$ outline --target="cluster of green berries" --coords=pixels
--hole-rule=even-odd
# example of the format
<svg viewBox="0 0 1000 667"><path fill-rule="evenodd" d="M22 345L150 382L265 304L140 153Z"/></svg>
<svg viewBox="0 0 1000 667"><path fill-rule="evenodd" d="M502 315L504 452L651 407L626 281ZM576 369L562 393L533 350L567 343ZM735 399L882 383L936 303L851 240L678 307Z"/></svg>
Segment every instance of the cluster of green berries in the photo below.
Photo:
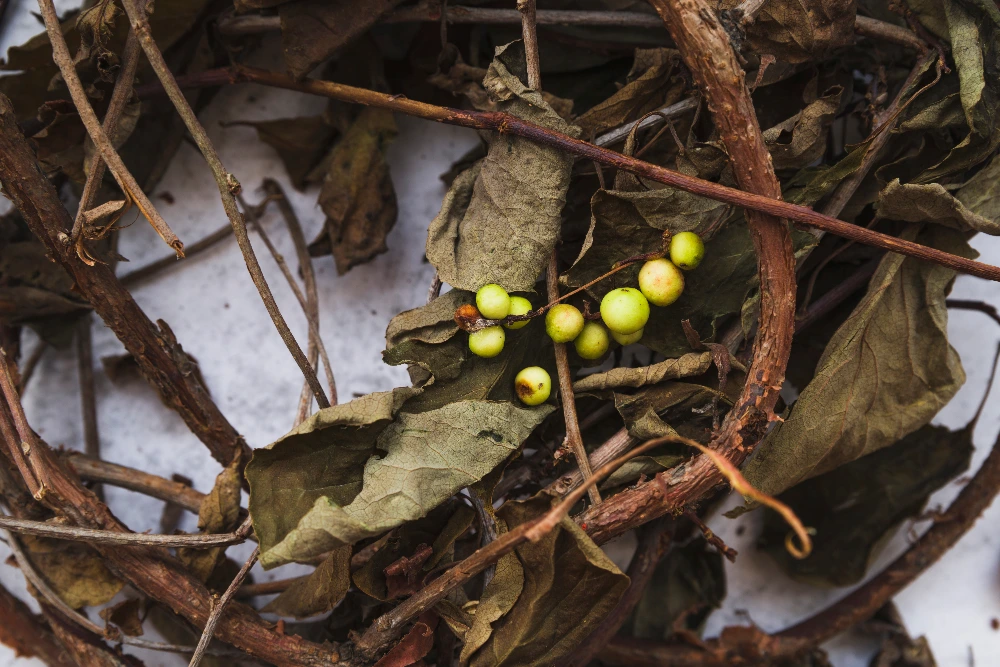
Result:
<svg viewBox="0 0 1000 667"><path fill-rule="evenodd" d="M611 338L623 346L639 341L650 314L650 304L667 307L679 298L685 288L682 270L692 270L699 265L704 255L703 240L694 232L680 232L671 238L669 251L670 259L662 258L647 261L638 274L639 290L627 287L612 290L605 295L600 306L601 322L586 321L580 310L573 305L562 303L550 307L545 316L546 332L555 343L573 343L578 355L585 360L598 360L608 351ZM531 303L523 297L509 295L499 284L487 284L476 293L476 307L484 318L499 320L511 315L523 315L531 311ZM515 377L515 389L520 400L528 405L539 405L549 398L552 378L541 367L527 367ZM518 329L528 324L526 320L507 324L490 326L470 334L469 347L474 354L487 358L495 357L503 350L506 336L504 329Z"/></svg>

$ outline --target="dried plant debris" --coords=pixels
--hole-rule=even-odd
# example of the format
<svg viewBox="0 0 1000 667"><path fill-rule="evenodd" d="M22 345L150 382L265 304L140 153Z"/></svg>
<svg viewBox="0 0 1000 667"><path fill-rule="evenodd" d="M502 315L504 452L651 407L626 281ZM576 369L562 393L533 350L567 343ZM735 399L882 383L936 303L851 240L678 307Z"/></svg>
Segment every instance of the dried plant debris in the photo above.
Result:
<svg viewBox="0 0 1000 667"><path fill-rule="evenodd" d="M1000 269L975 261L974 234L1000 235L1000 11L992 0L787 0L667 3L661 0L460 1L188 0L92 0L61 16L40 0L50 29L10 49L0 67L0 183L15 206L0 219L0 518L42 615L0 598L0 640L55 664L137 664L130 645L192 652L210 617L216 639L191 664L374 665L830 665L821 644L849 627L882 633L873 666L934 666L929 640L911 638L888 601L966 533L1000 488L1000 449L993 451L948 509L927 500L969 468L976 420L957 432L930 423L965 384L965 370L948 332L949 307L973 308L1000 321L991 304L948 301L959 272L998 281ZM429 295L390 314L381 361L409 372L410 383L313 411L310 385L276 441L237 431L217 408L197 364L161 319L154 325L115 277L119 241L147 204L110 175L94 180L95 145L110 145L157 207L168 211L185 193L158 185L178 150L190 137L206 157L248 265L256 266L228 196L258 194L232 159L219 160L211 140L238 134L272 161L278 186L251 213L274 203L285 217L298 264L276 255L311 324L306 341L285 340L306 376L353 354L319 328L318 295L346 284L335 277L374 261L423 254ZM146 378L188 425L223 464L208 492L108 462L55 456L19 401L47 348L93 360L78 324L95 312L122 341L97 381L80 374L84 397ZM723 557L740 557L705 525L739 468L753 501L732 516L769 504L754 542L780 565L772 574L818 588L863 586L857 593L780 633L737 623L712 639L700 635L731 586ZM441 122L478 131L479 143L446 170L437 211L410 211L396 164L418 122ZM168 502L162 525L175 547L141 546L150 536L129 534L89 486L118 485ZM230 544L250 539L265 570L298 563L295 576L243 582ZM601 548L607 541L663 516L641 539L626 576ZM283 89L280 99L326 98L289 106L221 92L248 84ZM878 574L872 565L899 530L910 531L909 553ZM100 450L92 411L65 449ZM427 225L426 244L404 248L396 223ZM105 126L106 142L83 122L80 90ZM229 238L225 231L185 241L190 255ZM793 548L788 524L810 529L812 551ZM747 194L773 175L783 201ZM273 321L283 319L260 274L253 274ZM297 222L301 197L315 204L316 226ZM182 511L198 514L196 534L176 530ZM147 640L150 628L181 648ZM154 265L143 279L171 280Z"/></svg>

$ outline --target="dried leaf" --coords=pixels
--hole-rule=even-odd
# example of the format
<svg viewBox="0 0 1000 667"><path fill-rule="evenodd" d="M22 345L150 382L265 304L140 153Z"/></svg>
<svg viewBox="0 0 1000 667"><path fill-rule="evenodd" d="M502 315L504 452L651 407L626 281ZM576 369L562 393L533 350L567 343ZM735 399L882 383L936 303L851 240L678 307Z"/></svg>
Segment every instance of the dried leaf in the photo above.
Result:
<svg viewBox="0 0 1000 667"><path fill-rule="evenodd" d="M561 214L569 184L572 158L564 152L506 134L491 135L489 153L478 165L456 178L429 230L426 253L428 260L437 268L442 281L456 288L474 291L486 283L498 283L509 291L531 291L546 265L559 233ZM514 72L523 67L523 47L518 43L499 48L483 83L499 110L572 136L579 135L579 129L567 123L534 91L527 88Z"/></svg>
<svg viewBox="0 0 1000 667"><path fill-rule="evenodd" d="M990 0L945 0L931 3L926 0L915 0L912 8L928 27L950 42L960 84L960 97L968 130L967 136L950 150L945 158L917 178L918 183L929 183L977 164L992 154L1000 143L1000 126L995 112L1000 104L1000 9ZM935 5L930 13L939 15L943 5L944 25L935 20L927 20L926 10L929 4Z"/></svg>
<svg viewBox="0 0 1000 667"><path fill-rule="evenodd" d="M705 541L699 538L683 546L676 547L657 565L650 583L624 628L634 637L643 639L668 640L679 630L690 631L700 630L709 614L720 606L726 595L726 579L723 558L718 551L709 548Z"/></svg>
<svg viewBox="0 0 1000 667"><path fill-rule="evenodd" d="M106 604L122 590L124 584L107 569L102 558L88 546L81 543L25 535L20 538L29 559L45 580L62 600L73 609Z"/></svg>
<svg viewBox="0 0 1000 667"><path fill-rule="evenodd" d="M429 611L421 614L410 631L382 658L376 663L374 667L407 667L415 664L430 652L434 644L434 631L438 624L439 618L435 613Z"/></svg>
<svg viewBox="0 0 1000 667"><path fill-rule="evenodd" d="M591 374L575 382L573 386L576 393L593 392L602 390L626 388L635 388L681 378L700 375L708 370L712 362L710 352L691 352L675 359L669 359L646 366L635 368L622 367L614 368L604 372Z"/></svg>
<svg viewBox="0 0 1000 667"><path fill-rule="evenodd" d="M101 0L92 6L81 9L76 22L76 27L80 37L80 45L74 60L75 64L89 59L102 80L109 83L114 83L119 67L118 55L108 47L113 39L118 19L123 17L123 13L113 0Z"/></svg>
<svg viewBox="0 0 1000 667"><path fill-rule="evenodd" d="M143 635L144 631L140 617L141 600L137 598L131 598L99 611L99 616L107 623L113 625L121 631L124 635L134 637Z"/></svg>
<svg viewBox="0 0 1000 667"><path fill-rule="evenodd" d="M814 101L794 116L762 133L776 170L804 167L821 158L826 151L828 130L839 107L843 88L837 86L827 91L824 96Z"/></svg>
<svg viewBox="0 0 1000 667"><path fill-rule="evenodd" d="M395 223L397 215L396 197L385 156L386 149L397 131L392 112L366 107L331 151L318 202L327 217L323 233L310 245L310 254L316 256L332 253L336 261L338 272L342 275L354 266L368 262L376 256L387 251L386 238Z"/></svg>
<svg viewBox="0 0 1000 667"><path fill-rule="evenodd" d="M771 431L743 472L754 487L773 496L794 485L891 444L925 424L955 393L966 379L958 355L947 341L945 295L955 272L933 264L892 254L885 256L872 279L866 296L835 334L818 365L814 379L803 389L788 418ZM920 242L968 257L973 254L959 233L932 225L922 232ZM917 233L913 228L902 235L912 239Z"/></svg>
<svg viewBox="0 0 1000 667"><path fill-rule="evenodd" d="M762 6L747 29L747 35L750 47L754 53L774 55L779 61L797 63L822 59L830 55L831 50L854 43L855 0L773 0ZM725 2L725 7L730 8L736 6L737 2Z"/></svg>
<svg viewBox="0 0 1000 667"><path fill-rule="evenodd" d="M341 425L344 416L360 420L362 426L384 415L390 399L368 397L366 415L353 402L324 410L269 448L266 457L255 456L247 473L253 495L262 482L273 497L275 487L286 488L295 476L308 480L295 486L298 499L275 506L259 506L260 495L250 505L255 524L261 523L262 564L266 567L313 556L381 533L426 514L457 491L487 474L511 454L553 408L549 406L530 409L504 402L459 401L419 414L401 412L373 438L371 427L360 443L355 436L349 450L355 462L363 452L367 459L376 449L386 454L369 458L362 479L357 474L357 462L346 470L342 463L344 445L331 443L314 430L320 417ZM373 401L382 403L379 413L371 414ZM319 440L326 441L326 446L308 447ZM274 465L286 457L287 466ZM263 518L254 509L260 507ZM317 462L308 459L318 455Z"/></svg>
<svg viewBox="0 0 1000 667"><path fill-rule="evenodd" d="M988 219L968 209L942 185L935 183L921 185L915 184L901 184L899 179L893 179L879 194L876 208L879 218L909 222L920 222L937 223L962 231L979 231L993 235L1000 235L1000 219Z"/></svg>
<svg viewBox="0 0 1000 667"><path fill-rule="evenodd" d="M284 58L289 73L296 78L302 78L316 67L369 30L386 12L399 4L402 0L370 0L361 4L347 0L295 0L281 5L279 10ZM274 6L276 2L265 4L258 2L244 2L244 6Z"/></svg>
<svg viewBox="0 0 1000 667"><path fill-rule="evenodd" d="M591 108L573 121L581 128L584 136L596 135L638 119L649 112L679 101L686 87L680 77L674 75L680 60L679 52L674 49L660 48L656 49L637 49L633 66L625 85L609 98Z"/></svg>
<svg viewBox="0 0 1000 667"><path fill-rule="evenodd" d="M572 651L614 607L628 586L628 579L572 520L564 517L554 530L536 543L524 543L514 550L523 572L523 584L512 608L493 624L493 631L487 642L472 655L469 664L476 666L529 665L554 665ZM551 499L545 496L522 502L508 501L497 512L511 529L549 510ZM496 590L495 595L510 600L517 577L511 577L504 590Z"/></svg>
<svg viewBox="0 0 1000 667"><path fill-rule="evenodd" d="M345 546L335 550L305 579L295 582L277 597L266 605L261 611L299 619L325 613L333 609L344 597L349 589L351 580L350 571L351 547Z"/></svg>
<svg viewBox="0 0 1000 667"><path fill-rule="evenodd" d="M212 490L204 497L199 510L198 527L201 533L208 534L229 532L235 529L238 523L241 504L242 482L242 459L238 457L218 475ZM192 573L206 583L216 568L225 558L225 546L207 549L193 549L182 548L177 550L178 557Z"/></svg>
<svg viewBox="0 0 1000 667"><path fill-rule="evenodd" d="M976 215L986 219L996 225L1000 219L1000 158L994 157L989 164L980 170L955 192L955 198L965 207Z"/></svg>
<svg viewBox="0 0 1000 667"><path fill-rule="evenodd" d="M846 586L859 582L889 536L905 518L917 515L923 508L929 495L967 468L972 452L971 427L953 433L945 427L926 425L892 445L789 489L778 498L789 505L806 525L816 529L813 552L805 559L793 559L784 547L787 525L772 513L766 514L763 538L769 553L791 576L814 584L828 586Z"/></svg>

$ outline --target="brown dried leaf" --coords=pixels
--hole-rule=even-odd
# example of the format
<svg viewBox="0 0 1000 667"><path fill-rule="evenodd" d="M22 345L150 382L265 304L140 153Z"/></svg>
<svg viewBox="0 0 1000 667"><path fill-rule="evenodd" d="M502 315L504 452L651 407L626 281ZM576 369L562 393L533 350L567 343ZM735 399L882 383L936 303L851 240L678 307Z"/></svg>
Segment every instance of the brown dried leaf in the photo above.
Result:
<svg viewBox="0 0 1000 667"><path fill-rule="evenodd" d="M1000 218L988 219L969 209L943 186L937 183L925 184L901 184L899 179L894 179L879 193L876 205L877 214L881 218L911 222L937 223L962 231L978 231L993 235L1000 235Z"/></svg>
<svg viewBox="0 0 1000 667"><path fill-rule="evenodd" d="M814 101L794 116L762 133L776 170L802 168L821 158L826 151L828 130L839 107L843 88L838 86L826 91L825 95Z"/></svg>
<svg viewBox="0 0 1000 667"><path fill-rule="evenodd" d="M498 283L509 291L532 291L547 262L558 236L562 210L569 184L572 158L563 152L518 137L503 134L491 136L488 155L476 166L456 178L429 230L426 253L428 260L438 269L441 279L453 287L473 291L488 283ZM537 92L527 88L514 72L524 68L523 48L517 43L500 47L483 83L499 110L576 137L580 131L562 119Z"/></svg>
<svg viewBox="0 0 1000 667"><path fill-rule="evenodd" d="M573 388L576 393L625 388L636 388L665 381L700 375L708 370L712 362L711 352L692 352L675 359L669 359L646 366L635 368L622 367L614 368L604 372L588 375L574 383Z"/></svg>
<svg viewBox="0 0 1000 667"><path fill-rule="evenodd" d="M770 432L744 470L745 477L758 490L774 496L796 484L896 442L923 425L953 396L966 379L958 355L947 341L945 296L955 272L931 263L890 254L884 258L870 283L867 295L831 339L819 363L813 381L803 389L788 418ZM959 233L939 226L928 226L921 234L920 242L968 257L973 253ZM902 236L912 239L918 230L910 228Z"/></svg>
<svg viewBox="0 0 1000 667"><path fill-rule="evenodd" d="M753 52L773 55L780 61L797 63L824 59L834 49L852 44L854 40L854 25L856 13L856 0L772 0L763 5L752 22L747 28L748 41ZM739 3L729 0L723 4L728 8L735 7Z"/></svg>
<svg viewBox="0 0 1000 667"><path fill-rule="evenodd" d="M351 547L345 546L335 550L305 579L295 582L260 611L299 619L325 613L337 606L347 593L351 582L350 569Z"/></svg>
<svg viewBox="0 0 1000 667"><path fill-rule="evenodd" d="M354 266L368 262L376 256L387 251L386 238L396 222L397 212L396 197L385 156L386 149L397 131L392 113L385 110L365 108L332 151L327 161L328 167L319 197L319 205L327 216L324 230L310 246L310 254L317 256L333 253L338 271L342 275Z"/></svg>
<svg viewBox="0 0 1000 667"><path fill-rule="evenodd" d="M439 621L439 616L432 611L427 611L420 615L411 630L382 658L376 663L374 667L406 667L420 663L422 664L422 659L430 652L434 645L434 633Z"/></svg>
<svg viewBox="0 0 1000 667"><path fill-rule="evenodd" d="M99 615L105 622L118 628L124 635L134 637L143 635L144 631L140 617L142 602L137 598L131 598L99 611Z"/></svg>
<svg viewBox="0 0 1000 667"><path fill-rule="evenodd" d="M75 609L106 604L122 590L124 584L109 571L100 556L89 547L81 543L24 535L21 539L26 552L32 563L45 580L66 604Z"/></svg>
<svg viewBox="0 0 1000 667"><path fill-rule="evenodd" d="M284 58L289 73L296 78L304 77L318 65L326 60L366 32L388 11L403 0L370 0L360 3L349 0L295 0L281 5L279 10ZM243 2L244 6L272 6L279 3L262 4L257 2Z"/></svg>
<svg viewBox="0 0 1000 667"><path fill-rule="evenodd" d="M230 532L235 529L239 519L242 485L242 460L238 457L218 475L214 487L205 497L199 510L198 528L201 532L207 534ZM208 581L215 569L225 559L225 547L216 547L209 549L178 549L177 555L193 574L204 582Z"/></svg>

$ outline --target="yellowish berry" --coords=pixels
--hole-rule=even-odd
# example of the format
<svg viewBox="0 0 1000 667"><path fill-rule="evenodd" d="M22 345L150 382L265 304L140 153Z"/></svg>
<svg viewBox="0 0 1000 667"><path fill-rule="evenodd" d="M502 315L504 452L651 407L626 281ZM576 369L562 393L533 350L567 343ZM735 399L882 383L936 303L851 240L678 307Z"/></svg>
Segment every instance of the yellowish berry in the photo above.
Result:
<svg viewBox="0 0 1000 667"><path fill-rule="evenodd" d="M512 296L510 299L510 311L507 315L523 315L532 310L532 304L528 299L518 296ZM522 328L528 324L530 320L525 320L503 325L508 329L513 330Z"/></svg>
<svg viewBox="0 0 1000 667"><path fill-rule="evenodd" d="M670 243L670 260L678 267L684 270L693 270L700 264L704 256L705 248L701 237L693 232L679 232L672 236Z"/></svg>
<svg viewBox="0 0 1000 667"><path fill-rule="evenodd" d="M486 358L491 358L497 356L503 349L505 341L505 333L503 328L497 325L488 327L474 332L469 335L469 349L478 356Z"/></svg>
<svg viewBox="0 0 1000 667"><path fill-rule="evenodd" d="M648 320L650 312L648 301L638 289L625 287L616 289L607 293L601 301L600 312L605 325L612 331L624 334L631 334L643 328Z"/></svg>
<svg viewBox="0 0 1000 667"><path fill-rule="evenodd" d="M580 333L584 326L584 319L582 313L575 306L560 303L554 306L547 312L545 318L546 332L555 343L568 343L574 340Z"/></svg>
<svg viewBox="0 0 1000 667"><path fill-rule="evenodd" d="M597 322L586 322L581 332L574 342L575 348L579 356L587 360L595 360L600 358L607 352L610 342L608 331L603 325Z"/></svg>
<svg viewBox="0 0 1000 667"><path fill-rule="evenodd" d="M500 285L494 284L487 284L480 288L476 295L476 304L481 314L488 319L500 319L505 317L510 313L511 301L509 295Z"/></svg>
<svg viewBox="0 0 1000 667"><path fill-rule="evenodd" d="M640 290L651 304L662 307L670 305L678 299L684 290L685 281L683 273L669 260L661 258L649 261L644 264L638 275L638 282Z"/></svg>
<svg viewBox="0 0 1000 667"><path fill-rule="evenodd" d="M551 379L549 373L539 366L533 366L522 369L515 377L515 392L522 403L531 406L541 405L549 398L551 391Z"/></svg>

